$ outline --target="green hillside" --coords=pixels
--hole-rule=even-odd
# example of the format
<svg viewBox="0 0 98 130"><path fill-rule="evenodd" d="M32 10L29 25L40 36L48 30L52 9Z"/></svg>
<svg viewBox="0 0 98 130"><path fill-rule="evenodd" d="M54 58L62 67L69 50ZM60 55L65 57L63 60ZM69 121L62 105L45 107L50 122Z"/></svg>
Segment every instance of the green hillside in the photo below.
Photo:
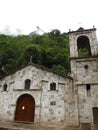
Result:
<svg viewBox="0 0 98 130"><path fill-rule="evenodd" d="M9 35L0 34L0 67L4 67L8 74L13 72L25 65L27 65L30 60L31 55L32 57L32 62L36 64L42 65L46 67L50 68L58 72L60 72L66 74L70 71L69 58L69 45L68 34L66 33L62 33L58 30L56 29L48 33L46 33L42 35L35 35L31 36L27 35L9 36Z"/></svg>

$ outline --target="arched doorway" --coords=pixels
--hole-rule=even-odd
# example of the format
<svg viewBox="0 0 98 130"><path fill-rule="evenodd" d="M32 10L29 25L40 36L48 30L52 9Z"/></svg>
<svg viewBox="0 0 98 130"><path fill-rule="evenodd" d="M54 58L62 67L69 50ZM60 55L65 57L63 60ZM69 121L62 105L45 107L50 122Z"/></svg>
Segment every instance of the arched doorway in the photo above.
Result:
<svg viewBox="0 0 98 130"><path fill-rule="evenodd" d="M30 122L34 122L34 118L35 108L35 101L33 97L31 95L27 94L24 94L20 96L17 101L15 115L15 121L19 121Z"/></svg>

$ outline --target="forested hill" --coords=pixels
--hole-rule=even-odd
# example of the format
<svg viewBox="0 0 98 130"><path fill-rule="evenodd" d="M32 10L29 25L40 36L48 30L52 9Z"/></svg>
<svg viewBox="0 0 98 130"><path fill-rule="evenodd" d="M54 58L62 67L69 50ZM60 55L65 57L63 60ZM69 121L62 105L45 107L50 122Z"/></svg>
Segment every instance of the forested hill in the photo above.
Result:
<svg viewBox="0 0 98 130"><path fill-rule="evenodd" d="M42 65L46 67L62 73L67 74L68 73L70 68L69 61L69 45L68 34L66 33L62 33L58 30L56 29L48 33L46 33L42 35L36 35L36 34L32 36L28 35L9 36L9 35L0 34L0 67L4 67L4 68L8 74L9 74L15 71L21 67L26 65L29 63L31 55L32 57L32 62L36 64Z"/></svg>

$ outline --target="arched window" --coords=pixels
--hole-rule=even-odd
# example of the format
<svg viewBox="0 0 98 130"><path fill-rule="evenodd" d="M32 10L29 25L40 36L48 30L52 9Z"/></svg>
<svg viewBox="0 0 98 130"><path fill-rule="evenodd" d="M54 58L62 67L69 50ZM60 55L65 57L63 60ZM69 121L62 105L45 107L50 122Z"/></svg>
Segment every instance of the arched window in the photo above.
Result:
<svg viewBox="0 0 98 130"><path fill-rule="evenodd" d="M7 91L7 84L4 84L3 87L3 91Z"/></svg>
<svg viewBox="0 0 98 130"><path fill-rule="evenodd" d="M50 90L51 90L55 91L56 89L56 83L52 82L51 84L50 82Z"/></svg>
<svg viewBox="0 0 98 130"><path fill-rule="evenodd" d="M78 37L77 41L78 55L80 57L84 57L91 56L91 51L89 38L87 36L81 35L83 36Z"/></svg>
<svg viewBox="0 0 98 130"><path fill-rule="evenodd" d="M30 89L31 81L30 79L26 79L25 82L25 89L28 90Z"/></svg>

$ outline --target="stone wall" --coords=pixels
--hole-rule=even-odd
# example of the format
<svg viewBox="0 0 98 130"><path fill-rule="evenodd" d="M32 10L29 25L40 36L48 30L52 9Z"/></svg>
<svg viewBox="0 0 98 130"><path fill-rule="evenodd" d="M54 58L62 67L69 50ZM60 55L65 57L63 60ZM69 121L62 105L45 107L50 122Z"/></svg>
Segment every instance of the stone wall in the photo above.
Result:
<svg viewBox="0 0 98 130"><path fill-rule="evenodd" d="M86 86L84 85L78 85L78 92L79 98L78 96L79 100L78 103L79 101L79 114L80 122L83 123L89 123L93 124L94 123L93 114L93 109L94 107L98 107L98 93L97 95L98 89L98 84L94 85L96 84L92 84L91 86L91 90L89 91L91 91L91 95L89 97L87 94Z"/></svg>
<svg viewBox="0 0 98 130"><path fill-rule="evenodd" d="M77 114L78 114L76 106L77 102L75 102L75 97L73 91L72 83L72 79L70 78L61 76L56 74L51 71L47 71L45 70L32 65L30 65L28 66L23 68L15 73L8 76L7 76L0 81L0 119L3 120L13 121L15 117L15 113L17 100L20 96L24 94L28 94L32 95L35 100L35 117L34 123L39 122L47 124L55 125L68 126L72 125L77 126L78 124L78 118ZM25 90L24 88L24 84L26 79L30 79L31 81L31 83L30 90ZM56 89L55 91L51 91L50 88L50 83L51 83L54 82L56 83ZM7 86L7 90L5 92L3 89L4 84L8 85Z"/></svg>
<svg viewBox="0 0 98 130"><path fill-rule="evenodd" d="M96 30L95 28L91 29L84 30L82 27L81 30L73 31L74 32L69 32L70 49L71 67L71 76L73 77L74 91L77 96L75 97L77 97L75 101L77 100L77 105L79 116L79 121L80 125L83 124L88 124L90 123L91 125L95 123L94 122L93 108L98 108L98 93L97 95L98 89L97 91L98 87L98 44L96 36ZM91 53L92 54L87 57L81 58L78 57L78 46L77 39L82 36L83 36L87 38L90 45ZM83 47L87 46L86 45L86 43L82 41L80 42L85 45Z"/></svg>
<svg viewBox="0 0 98 130"><path fill-rule="evenodd" d="M74 81L76 78L76 84L89 84L98 83L98 58L96 57L91 57L93 58L89 58L77 59L71 60L71 66L72 70L71 68L72 73L74 76Z"/></svg>
<svg viewBox="0 0 98 130"><path fill-rule="evenodd" d="M98 86L98 58L96 57L91 57L93 58L89 58L77 59L71 60L72 70L73 74L72 72L74 79L74 83L76 87L77 85L77 94L78 98L77 102L79 110L79 119L80 123L89 123L94 124L93 109L93 107L98 107L98 96L97 92ZM88 91L87 85L91 86L90 87L90 88ZM74 88L75 90L75 87Z"/></svg>

